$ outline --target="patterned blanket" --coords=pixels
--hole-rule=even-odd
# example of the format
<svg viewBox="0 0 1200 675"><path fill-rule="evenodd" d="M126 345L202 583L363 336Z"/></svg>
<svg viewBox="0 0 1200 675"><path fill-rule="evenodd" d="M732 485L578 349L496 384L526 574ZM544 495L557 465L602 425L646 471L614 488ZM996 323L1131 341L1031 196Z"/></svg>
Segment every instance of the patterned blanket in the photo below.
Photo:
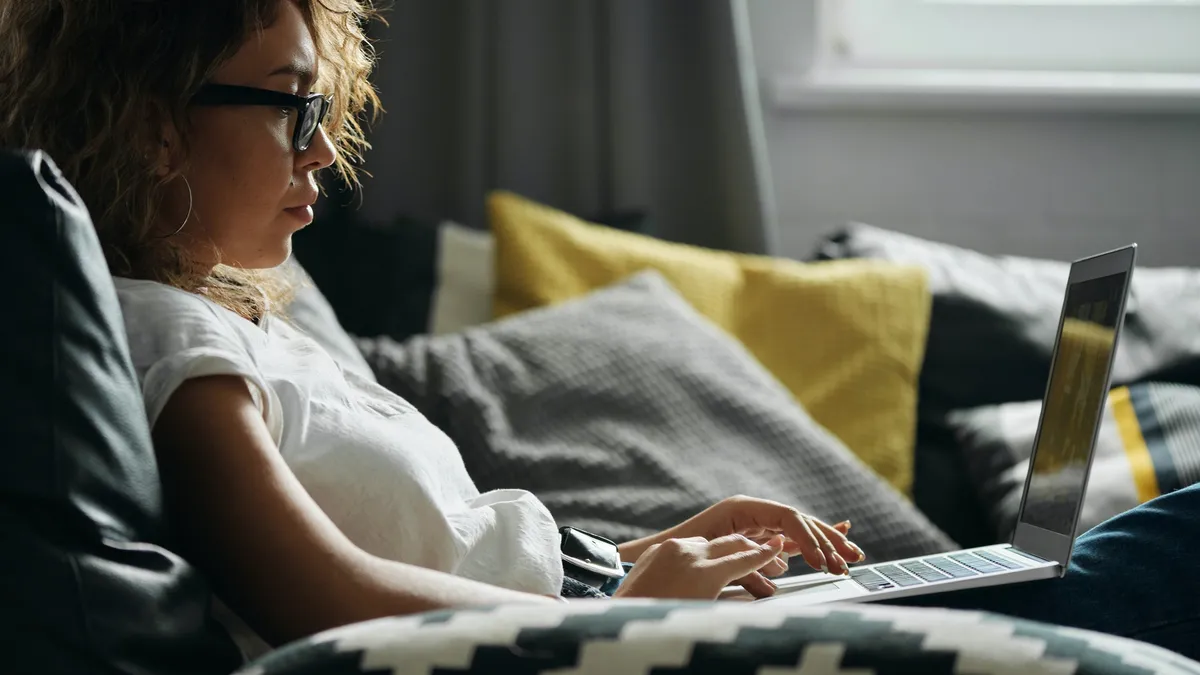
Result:
<svg viewBox="0 0 1200 675"><path fill-rule="evenodd" d="M683 603L628 601L580 601L567 606L514 605L382 619L332 630L282 648L239 671L236 675L357 675L363 673L497 675L510 673L596 675L703 675L799 673L806 675L884 675L893 673L1007 675L1200 675L1200 664L1153 645L1092 632L974 612L874 606L832 605L799 608L776 605Z"/></svg>
<svg viewBox="0 0 1200 675"><path fill-rule="evenodd" d="M744 494L786 502L830 522L851 519L854 539L874 561L952 549L954 544L905 499L880 479L806 413L793 398L742 346L699 315L657 273L647 272L587 297L445 336L414 338L400 344L385 338L358 341L378 380L417 407L456 442L479 489L524 488L538 494L561 524L574 525L620 541L672 526L724 497Z"/></svg>

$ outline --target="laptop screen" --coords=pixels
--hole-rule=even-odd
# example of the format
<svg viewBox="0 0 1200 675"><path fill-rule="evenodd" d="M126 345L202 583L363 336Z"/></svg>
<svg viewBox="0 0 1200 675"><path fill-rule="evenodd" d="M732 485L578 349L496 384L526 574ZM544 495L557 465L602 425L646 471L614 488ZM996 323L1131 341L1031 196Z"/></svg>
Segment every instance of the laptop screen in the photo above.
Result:
<svg viewBox="0 0 1200 675"><path fill-rule="evenodd" d="M1057 355L1049 381L1039 436L1032 457L1032 472L1020 520L1030 525L1070 537L1082 502L1091 447L1107 390L1109 363L1113 351L1126 276L1126 272L1072 283L1068 289Z"/></svg>

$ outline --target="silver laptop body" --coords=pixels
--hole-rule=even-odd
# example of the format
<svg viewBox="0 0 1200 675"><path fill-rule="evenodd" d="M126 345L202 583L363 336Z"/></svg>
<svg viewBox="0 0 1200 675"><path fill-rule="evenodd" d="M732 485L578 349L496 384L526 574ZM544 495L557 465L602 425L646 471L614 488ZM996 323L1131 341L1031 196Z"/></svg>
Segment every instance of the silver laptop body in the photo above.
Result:
<svg viewBox="0 0 1200 675"><path fill-rule="evenodd" d="M1071 266L1037 432L1016 525L1010 543L853 567L848 578L819 572L778 580L779 589L774 596L756 601L806 604L833 602L866 602L1059 577L1065 574L1071 554L1110 381L1111 372L1136 257L1136 243L1116 250L1074 261ZM746 597L745 591L730 586L721 597Z"/></svg>

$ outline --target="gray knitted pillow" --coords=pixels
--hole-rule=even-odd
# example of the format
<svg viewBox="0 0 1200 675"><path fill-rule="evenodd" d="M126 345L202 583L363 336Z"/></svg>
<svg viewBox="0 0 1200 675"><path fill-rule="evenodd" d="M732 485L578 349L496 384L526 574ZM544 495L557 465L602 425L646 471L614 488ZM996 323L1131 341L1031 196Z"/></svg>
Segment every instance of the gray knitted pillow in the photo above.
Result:
<svg viewBox="0 0 1200 675"><path fill-rule="evenodd" d="M745 494L787 502L830 522L851 518L855 540L874 560L922 554L951 548L951 542L905 499L882 481L804 411L793 398L742 346L693 310L658 273L647 272L583 298L450 335L414 338L402 344L386 340L362 340L359 344L380 382L415 405L458 444L468 469L482 490L517 487L531 490L544 501L561 524L571 524L621 541L674 525L724 497Z"/></svg>

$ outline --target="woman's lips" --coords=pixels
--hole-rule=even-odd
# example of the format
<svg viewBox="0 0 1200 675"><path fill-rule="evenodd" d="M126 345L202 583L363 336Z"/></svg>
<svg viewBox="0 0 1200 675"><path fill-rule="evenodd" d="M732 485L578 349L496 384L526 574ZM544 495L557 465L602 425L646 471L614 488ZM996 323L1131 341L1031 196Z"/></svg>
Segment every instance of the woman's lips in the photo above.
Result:
<svg viewBox="0 0 1200 675"><path fill-rule="evenodd" d="M311 206L306 205L302 206L283 209L285 212L307 224L312 222L314 217L313 210Z"/></svg>

